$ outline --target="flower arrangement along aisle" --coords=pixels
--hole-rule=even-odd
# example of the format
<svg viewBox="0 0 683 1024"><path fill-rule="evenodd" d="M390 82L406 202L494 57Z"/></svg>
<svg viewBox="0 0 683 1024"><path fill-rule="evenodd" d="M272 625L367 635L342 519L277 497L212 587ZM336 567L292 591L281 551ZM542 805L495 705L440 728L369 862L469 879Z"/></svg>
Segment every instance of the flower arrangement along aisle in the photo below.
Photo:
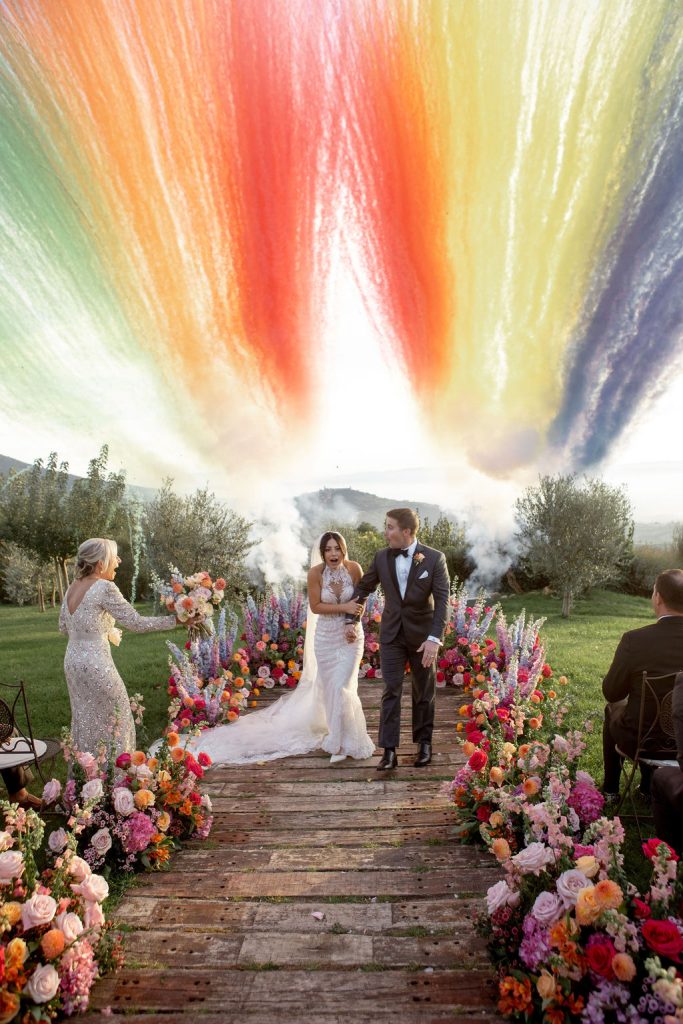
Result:
<svg viewBox="0 0 683 1024"><path fill-rule="evenodd" d="M206 571L197 572L190 576L184 577L176 567L169 565L170 577L168 581L161 580L155 573L151 573L151 580L154 591L159 594L160 601L171 613L175 614L180 622L186 622L196 616L200 619L190 627L190 632L205 635L211 632L211 621L214 607L222 603L226 584L224 579L220 578L214 581Z"/></svg>
<svg viewBox="0 0 683 1024"><path fill-rule="evenodd" d="M42 799L47 806L54 805L79 823L78 850L91 867L108 871L113 868L130 872L140 866L150 870L164 868L179 841L193 837L202 839L208 836L212 823L210 798L199 791L199 782L212 760L203 752L196 758L182 747L177 733L168 733L153 758L140 751L122 754L115 758L102 746L96 755L76 750L69 736L63 742L63 751L72 776L63 789L59 781L52 779L45 786ZM58 854L65 848L68 836L60 827L47 838L50 849Z"/></svg>
<svg viewBox="0 0 683 1024"><path fill-rule="evenodd" d="M361 623L364 634L364 649L359 669L359 678L376 679L382 679L379 653L380 647L379 638L381 618L384 608L384 596L380 587L376 592L369 595L365 604L361 618Z"/></svg>
<svg viewBox="0 0 683 1024"><path fill-rule="evenodd" d="M120 938L113 936L100 905L108 894L108 884L102 876L92 873L90 865L75 854L78 826L66 833L62 851L42 873L38 872L35 858L43 840L44 824L36 813L3 801L0 805L4 819L4 830L0 832L0 1021L50 1021L58 1014L69 1016L87 1009L91 987L97 976L122 965Z"/></svg>
<svg viewBox="0 0 683 1024"><path fill-rule="evenodd" d="M226 613L224 608L220 614L217 632L188 641L183 652L173 642L166 641L171 654L169 659L170 673L168 689L171 700L168 711L169 719L168 731L193 734L205 728L228 724L236 720L247 703L252 687L251 680L244 675L240 662L235 665L232 654L238 628L236 615L231 611L226 625Z"/></svg>
<svg viewBox="0 0 683 1024"><path fill-rule="evenodd" d="M497 662L496 642L486 636L497 610L498 605L488 606L486 593L481 589L473 601L465 584L459 585L454 581L449 608L449 616L446 626L443 648L437 663L436 686L441 687L452 685L468 689L476 678L487 671L489 665Z"/></svg>
<svg viewBox="0 0 683 1024"><path fill-rule="evenodd" d="M249 676L254 688L254 695L258 695L260 686L270 690L277 685L294 689L301 675L303 658L306 619L308 608L307 599L302 591L290 586L285 586L279 590L272 590L257 602L248 595L244 618L244 631L241 638L245 645L237 651L234 657L235 666L243 676Z"/></svg>

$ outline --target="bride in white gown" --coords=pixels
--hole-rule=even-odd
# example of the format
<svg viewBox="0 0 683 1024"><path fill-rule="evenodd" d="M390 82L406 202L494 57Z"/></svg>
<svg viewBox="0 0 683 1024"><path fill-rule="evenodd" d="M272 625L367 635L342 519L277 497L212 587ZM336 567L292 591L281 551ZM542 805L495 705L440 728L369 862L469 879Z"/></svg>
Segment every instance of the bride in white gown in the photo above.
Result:
<svg viewBox="0 0 683 1024"><path fill-rule="evenodd" d="M331 531L323 534L315 551L323 560L310 569L308 576L309 613L307 623L302 675L296 690L282 697L268 707L243 717L229 725L206 730L187 744L194 753L205 751L215 764L239 764L298 755L321 748L330 754L333 763L347 758L366 759L374 754L375 744L367 732L365 719L357 690L359 667L363 649L363 634L359 625L353 644L346 639L345 613L358 614L362 607L350 599L363 571L358 564L347 560L346 544L341 534Z"/></svg>

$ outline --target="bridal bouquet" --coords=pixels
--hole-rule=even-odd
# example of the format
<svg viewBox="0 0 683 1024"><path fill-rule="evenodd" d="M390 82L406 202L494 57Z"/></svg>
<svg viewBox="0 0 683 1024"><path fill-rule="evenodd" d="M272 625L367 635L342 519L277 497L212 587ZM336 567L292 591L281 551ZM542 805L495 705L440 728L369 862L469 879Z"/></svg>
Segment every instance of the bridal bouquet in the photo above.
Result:
<svg viewBox="0 0 683 1024"><path fill-rule="evenodd" d="M184 577L176 567L169 565L170 577L168 581L163 581L154 573L151 577L154 591L159 594L161 603L183 623L198 617L199 622L192 622L192 628L202 633L211 633L207 625L212 616L214 607L223 601L226 583L224 579L219 578L214 581L206 571L197 572L190 576Z"/></svg>
<svg viewBox="0 0 683 1024"><path fill-rule="evenodd" d="M69 1016L87 1009L91 987L97 976L121 965L120 940L112 938L101 905L108 894L108 883L75 853L77 827L66 833L62 851L41 874L36 866L36 854L42 844L44 825L37 813L3 801L0 805L4 819L4 830L0 831L0 1021L23 1020L50 1022L58 1013Z"/></svg>

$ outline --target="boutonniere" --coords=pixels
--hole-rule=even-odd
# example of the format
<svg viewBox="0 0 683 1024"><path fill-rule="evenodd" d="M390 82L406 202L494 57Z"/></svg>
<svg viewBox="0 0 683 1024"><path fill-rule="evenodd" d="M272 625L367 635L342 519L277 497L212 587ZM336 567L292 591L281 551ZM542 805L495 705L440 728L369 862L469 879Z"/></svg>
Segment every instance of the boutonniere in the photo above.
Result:
<svg viewBox="0 0 683 1024"><path fill-rule="evenodd" d="M423 561L425 557L424 553L420 552L416 552L413 557L413 564L418 565Z"/></svg>

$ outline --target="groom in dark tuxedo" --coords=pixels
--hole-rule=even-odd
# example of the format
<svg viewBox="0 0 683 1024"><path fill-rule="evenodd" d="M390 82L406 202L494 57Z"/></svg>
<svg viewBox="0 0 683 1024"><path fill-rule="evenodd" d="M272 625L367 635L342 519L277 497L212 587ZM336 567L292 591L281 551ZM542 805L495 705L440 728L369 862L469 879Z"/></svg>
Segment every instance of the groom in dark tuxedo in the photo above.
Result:
<svg viewBox="0 0 683 1024"><path fill-rule="evenodd" d="M419 746L415 767L423 767L430 763L435 704L436 661L447 620L450 589L448 571L443 553L418 543L419 517L411 508L397 508L386 513L385 536L388 547L377 552L371 565L358 584L352 600L364 601L381 583L385 599L380 631L380 659L384 688L381 704L379 743L385 750L377 770L394 769L397 765L396 749L399 744L401 699L406 661L410 666L412 681L412 723L413 739ZM354 619L348 615L347 639L352 640L355 635Z"/></svg>

